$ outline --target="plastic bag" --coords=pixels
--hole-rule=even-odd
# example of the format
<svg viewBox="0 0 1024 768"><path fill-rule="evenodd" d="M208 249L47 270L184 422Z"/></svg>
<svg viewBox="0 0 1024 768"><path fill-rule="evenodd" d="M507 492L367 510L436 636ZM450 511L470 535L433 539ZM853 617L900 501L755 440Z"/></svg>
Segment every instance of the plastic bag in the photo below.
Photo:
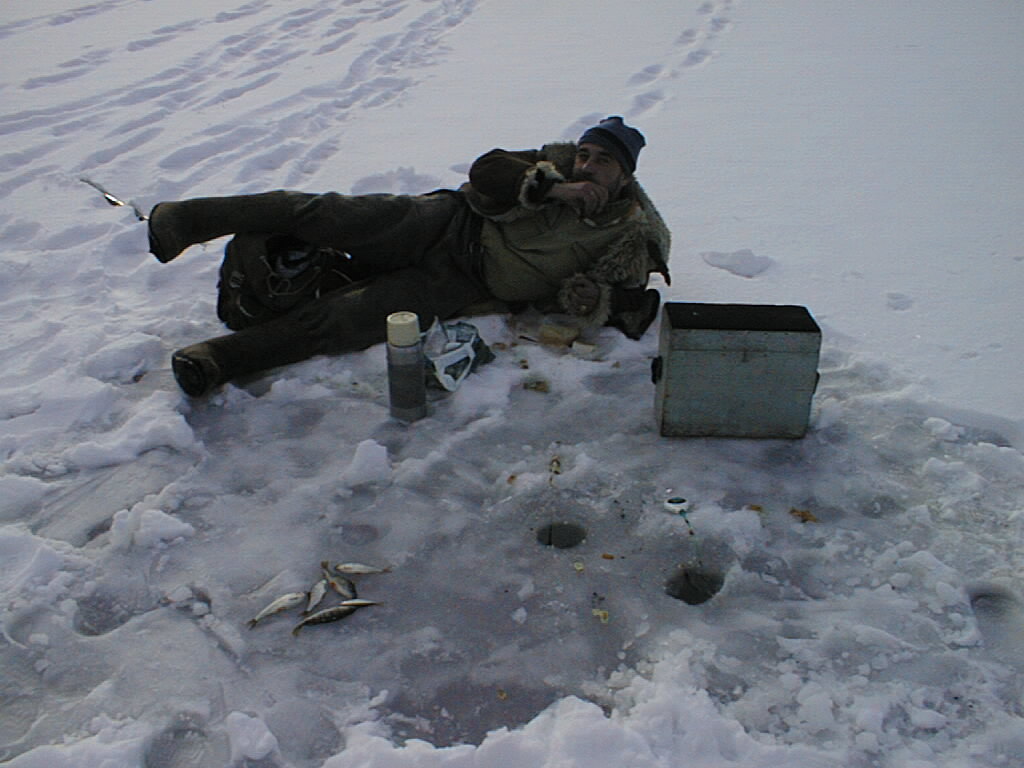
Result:
<svg viewBox="0 0 1024 768"><path fill-rule="evenodd" d="M469 323L459 321L439 322L436 318L434 322L423 335L425 362L429 385L452 392L456 391L466 377L481 365L493 360L495 356L480 337L477 328Z"/></svg>

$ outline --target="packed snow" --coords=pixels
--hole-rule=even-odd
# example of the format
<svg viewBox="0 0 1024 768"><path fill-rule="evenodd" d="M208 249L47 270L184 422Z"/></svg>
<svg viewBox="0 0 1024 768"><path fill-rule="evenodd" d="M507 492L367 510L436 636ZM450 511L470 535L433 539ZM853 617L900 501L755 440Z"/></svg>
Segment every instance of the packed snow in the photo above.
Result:
<svg viewBox="0 0 1024 768"><path fill-rule="evenodd" d="M816 766L1012 766L1024 763L1024 492L1021 288L1024 269L1024 93L1019 84L1024 5L1012 0L881 3L703 0L603 4L530 0L97 0L3 4L0 135L0 302L5 352L0 382L0 761L15 768L238 766L265 768ZM460 184L472 159L493 147L526 148L567 138L608 114L622 114L648 136L637 174L675 234L667 301L806 305L824 330L809 433L801 440L661 438L655 425L651 361L658 353L657 322L638 343L603 328L582 352L535 343L537 316L472 318L496 357L450 394L433 392L430 417L408 426L389 418L384 348L278 368L192 402L177 390L168 363L173 349L222 333L214 309L220 240L160 266L131 207L110 207L84 177L146 211L159 200L275 189L416 193ZM370 607L293 635L300 607L246 625L278 596L311 589L324 562L359 562L387 570L349 577Z"/></svg>

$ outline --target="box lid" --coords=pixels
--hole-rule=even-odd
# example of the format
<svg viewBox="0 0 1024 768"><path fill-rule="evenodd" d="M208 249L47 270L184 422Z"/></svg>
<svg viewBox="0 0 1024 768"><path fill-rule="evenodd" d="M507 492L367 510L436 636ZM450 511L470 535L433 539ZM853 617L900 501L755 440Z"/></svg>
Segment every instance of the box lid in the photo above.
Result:
<svg viewBox="0 0 1024 768"><path fill-rule="evenodd" d="M696 329L750 331L811 333L820 334L820 328L805 307L792 305L760 305L665 302L665 316L672 329Z"/></svg>

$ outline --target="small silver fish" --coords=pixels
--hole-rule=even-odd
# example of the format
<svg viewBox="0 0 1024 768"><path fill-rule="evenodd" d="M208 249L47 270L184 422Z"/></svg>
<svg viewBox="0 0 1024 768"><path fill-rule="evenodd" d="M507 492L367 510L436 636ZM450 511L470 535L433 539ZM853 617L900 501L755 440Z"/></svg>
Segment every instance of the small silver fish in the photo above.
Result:
<svg viewBox="0 0 1024 768"><path fill-rule="evenodd" d="M310 614L316 606L320 604L326 594L328 587L328 583L326 579L322 579L315 583L311 588L308 594L308 598L306 607L303 612L305 614Z"/></svg>
<svg viewBox="0 0 1024 768"><path fill-rule="evenodd" d="M340 573L356 575L365 574L376 574L390 572L391 567L378 567L355 562L347 562L343 563L339 563L335 566L335 570Z"/></svg>
<svg viewBox="0 0 1024 768"><path fill-rule="evenodd" d="M293 628L292 635L297 636L302 627L310 625L328 623L340 620L350 615L363 607L378 604L373 601L356 599L344 601L337 605L324 609L305 618Z"/></svg>
<svg viewBox="0 0 1024 768"><path fill-rule="evenodd" d="M250 629L267 617L285 610L297 607L307 600L307 594L302 592L294 592L285 594L277 598L269 604L247 623Z"/></svg>
<svg viewBox="0 0 1024 768"><path fill-rule="evenodd" d="M345 599L354 599L358 597L356 588L353 582L347 578L336 574L332 572L328 561L321 561L321 570L323 578L332 589Z"/></svg>

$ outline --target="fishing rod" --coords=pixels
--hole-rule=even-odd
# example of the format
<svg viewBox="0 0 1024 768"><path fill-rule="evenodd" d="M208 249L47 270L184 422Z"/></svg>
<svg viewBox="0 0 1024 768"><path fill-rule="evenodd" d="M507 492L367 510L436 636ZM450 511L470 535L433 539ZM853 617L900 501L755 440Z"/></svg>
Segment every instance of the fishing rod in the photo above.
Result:
<svg viewBox="0 0 1024 768"><path fill-rule="evenodd" d="M135 204L129 201L125 201L112 194L98 183L84 176L79 178L80 181L92 187L102 194L104 198L111 206L118 207L130 207L139 221L148 221L148 216L143 213Z"/></svg>

